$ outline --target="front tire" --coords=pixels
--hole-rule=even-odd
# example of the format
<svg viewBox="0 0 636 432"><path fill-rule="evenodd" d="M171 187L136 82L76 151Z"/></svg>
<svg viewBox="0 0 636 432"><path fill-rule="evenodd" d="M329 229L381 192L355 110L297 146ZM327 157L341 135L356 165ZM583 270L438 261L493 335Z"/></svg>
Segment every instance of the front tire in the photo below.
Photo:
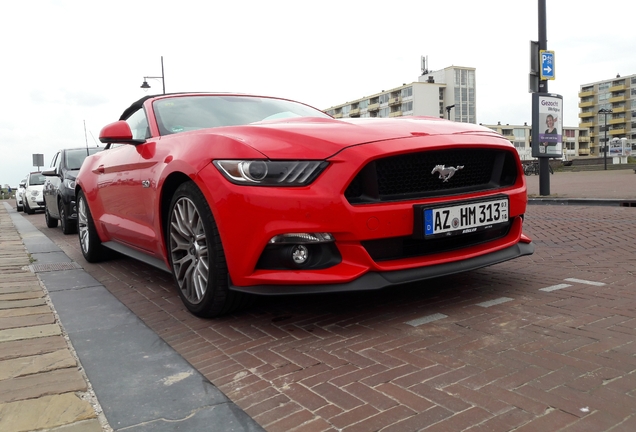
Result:
<svg viewBox="0 0 636 432"><path fill-rule="evenodd" d="M58 220L49 215L51 214L50 213L48 207L45 203L45 212L44 210L46 224L48 228L56 228L58 225Z"/></svg>
<svg viewBox="0 0 636 432"><path fill-rule="evenodd" d="M243 305L246 298L245 294L229 290L229 277L223 248L218 230L210 208L202 193L194 183L186 182L177 188L171 201L167 229L167 246L172 272L178 287L179 294L186 308L194 315L206 318L217 316L228 313Z"/></svg>
<svg viewBox="0 0 636 432"><path fill-rule="evenodd" d="M61 200L58 202L58 206L60 214L60 222L62 231L65 235L74 234L76 226L74 222L69 220L66 209L64 205Z"/></svg>
<svg viewBox="0 0 636 432"><path fill-rule="evenodd" d="M34 214L35 212L35 210L31 209L28 204L28 200L26 200L24 206L24 212L30 215Z"/></svg>
<svg viewBox="0 0 636 432"><path fill-rule="evenodd" d="M78 222L78 233L82 254L87 261L92 263L99 262L104 256L104 250L99 237L95 228L94 222L84 193L80 191L77 198Z"/></svg>

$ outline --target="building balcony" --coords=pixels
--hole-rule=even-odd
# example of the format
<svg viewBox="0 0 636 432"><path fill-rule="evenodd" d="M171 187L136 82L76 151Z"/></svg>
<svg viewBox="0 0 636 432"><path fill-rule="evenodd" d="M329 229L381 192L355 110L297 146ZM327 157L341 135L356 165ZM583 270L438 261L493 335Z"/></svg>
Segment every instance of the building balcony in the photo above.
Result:
<svg viewBox="0 0 636 432"><path fill-rule="evenodd" d="M380 106L380 104L379 103L375 103L373 104L369 104L367 108L368 111L370 112L374 111L378 111Z"/></svg>
<svg viewBox="0 0 636 432"><path fill-rule="evenodd" d="M587 112L583 112L579 113L579 117L581 118L594 117L596 113L593 111L589 111Z"/></svg>
<svg viewBox="0 0 636 432"><path fill-rule="evenodd" d="M620 118L618 119L610 119L608 122L608 124L613 124L611 125L617 124L621 124L626 122L626 119L624 118Z"/></svg>
<svg viewBox="0 0 636 432"><path fill-rule="evenodd" d="M350 109L349 116L350 117L356 117L360 115L360 108L356 108L354 109Z"/></svg>
<svg viewBox="0 0 636 432"><path fill-rule="evenodd" d="M593 102L595 101L586 101L584 102L580 102L578 106L579 106L579 108L593 107L595 103Z"/></svg>
<svg viewBox="0 0 636 432"><path fill-rule="evenodd" d="M625 128L620 128L622 129L613 129L609 130L609 134L612 135L624 135L626 132Z"/></svg>
<svg viewBox="0 0 636 432"><path fill-rule="evenodd" d="M344 115L340 112L341 113L336 113L332 116L335 118L342 118L343 116Z"/></svg>
<svg viewBox="0 0 636 432"><path fill-rule="evenodd" d="M594 96L594 90L589 90L585 91L580 91L578 94L579 98L583 98L587 97Z"/></svg>
<svg viewBox="0 0 636 432"><path fill-rule="evenodd" d="M619 85L613 86L608 89L610 93L611 92L616 92L625 90L625 86L626 85L623 84Z"/></svg>
<svg viewBox="0 0 636 432"><path fill-rule="evenodd" d="M579 149L578 152L579 155L589 155L590 153L590 149Z"/></svg>
<svg viewBox="0 0 636 432"><path fill-rule="evenodd" d="M590 142L590 137L584 136L579 136L578 141L581 142Z"/></svg>
<svg viewBox="0 0 636 432"><path fill-rule="evenodd" d="M401 117L402 115L402 111L394 111L396 112L391 112L389 113L389 117Z"/></svg>
<svg viewBox="0 0 636 432"><path fill-rule="evenodd" d="M390 98L388 103L390 107L391 106L396 105L401 103L401 97L397 96L399 97Z"/></svg>
<svg viewBox="0 0 636 432"><path fill-rule="evenodd" d="M625 107L624 106L620 106L622 107L612 108L613 113L621 113L626 111Z"/></svg>
<svg viewBox="0 0 636 432"><path fill-rule="evenodd" d="M513 142L514 142L516 138L515 137L514 135L504 135L504 139L505 138L510 141Z"/></svg>
<svg viewBox="0 0 636 432"><path fill-rule="evenodd" d="M609 98L608 101L608 102L612 103L621 102L626 100L625 95L620 95L622 96L617 96Z"/></svg>
<svg viewBox="0 0 636 432"><path fill-rule="evenodd" d="M579 127L584 128L586 128L593 127L594 123L592 121L588 121L579 124Z"/></svg>

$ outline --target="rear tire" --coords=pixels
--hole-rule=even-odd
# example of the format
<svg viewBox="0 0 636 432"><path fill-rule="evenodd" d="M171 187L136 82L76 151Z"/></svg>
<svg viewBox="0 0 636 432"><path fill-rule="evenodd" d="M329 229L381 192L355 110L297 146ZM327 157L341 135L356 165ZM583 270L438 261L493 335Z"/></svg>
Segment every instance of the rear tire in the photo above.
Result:
<svg viewBox="0 0 636 432"><path fill-rule="evenodd" d="M210 318L228 313L246 304L249 300L246 294L229 290L229 276L222 244L218 230L210 208L202 193L194 183L186 182L177 188L171 201L166 233L167 247L172 273L177 284L179 295L187 309L193 314L199 317Z"/></svg>
<svg viewBox="0 0 636 432"><path fill-rule="evenodd" d="M52 217L49 212L48 205L47 207L45 203L45 209L44 211L46 224L48 228L56 228L58 225L58 220Z"/></svg>
<svg viewBox="0 0 636 432"><path fill-rule="evenodd" d="M104 256L104 248L95 228L94 222L83 191L80 191L77 198L78 222L78 233L82 254L87 261L93 263L101 261Z"/></svg>

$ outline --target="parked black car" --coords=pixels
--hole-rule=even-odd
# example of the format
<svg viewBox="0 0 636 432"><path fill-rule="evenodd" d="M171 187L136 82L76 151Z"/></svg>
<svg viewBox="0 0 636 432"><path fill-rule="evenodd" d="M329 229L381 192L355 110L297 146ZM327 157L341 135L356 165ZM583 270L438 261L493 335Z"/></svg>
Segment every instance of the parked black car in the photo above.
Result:
<svg viewBox="0 0 636 432"><path fill-rule="evenodd" d="M64 234L70 234L76 231L77 223L77 212L75 198L75 179L84 160L89 154L94 154L104 149L99 147L65 149L59 150L53 158L49 169L42 171L43 175L48 177L44 187L45 215L46 223L49 228L56 228L59 220Z"/></svg>

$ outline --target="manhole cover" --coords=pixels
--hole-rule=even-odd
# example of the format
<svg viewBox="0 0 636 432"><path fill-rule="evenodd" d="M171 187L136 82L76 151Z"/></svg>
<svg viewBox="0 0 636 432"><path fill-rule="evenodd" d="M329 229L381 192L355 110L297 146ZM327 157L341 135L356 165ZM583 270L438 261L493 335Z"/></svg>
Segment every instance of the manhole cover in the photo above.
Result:
<svg viewBox="0 0 636 432"><path fill-rule="evenodd" d="M33 264L29 266L31 271L34 273L67 270L79 269L83 268L75 262L62 262L60 263L37 264Z"/></svg>

